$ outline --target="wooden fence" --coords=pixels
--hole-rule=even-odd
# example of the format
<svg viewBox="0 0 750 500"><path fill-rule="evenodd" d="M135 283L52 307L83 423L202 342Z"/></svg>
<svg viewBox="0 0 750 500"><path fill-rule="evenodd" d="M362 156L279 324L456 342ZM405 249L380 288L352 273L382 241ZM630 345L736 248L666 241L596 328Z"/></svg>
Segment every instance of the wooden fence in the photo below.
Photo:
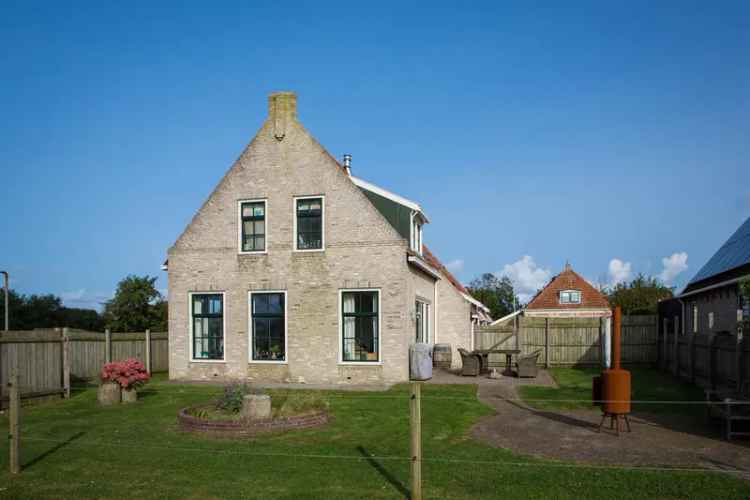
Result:
<svg viewBox="0 0 750 500"><path fill-rule="evenodd" d="M745 336L739 336L735 333L711 333L681 334L676 331L672 322L666 322L659 331L658 362L660 368L701 387L737 387L743 380L750 380L750 343Z"/></svg>
<svg viewBox="0 0 750 500"><path fill-rule="evenodd" d="M600 333L602 326L599 319L578 318L564 319L529 318L521 317L518 327L518 347L524 355L540 350L539 364L546 366L565 365L599 365L601 358ZM658 361L658 335L657 316L623 316L622 321L621 348L621 362L631 364L637 363L654 364ZM487 349L506 338L508 339L496 348L503 349L515 348L516 344L516 336L508 337L514 330L513 323L497 327L487 326L476 329L474 333L474 349ZM490 366L501 366L504 362L500 355L490 355Z"/></svg>
<svg viewBox="0 0 750 500"><path fill-rule="evenodd" d="M146 356L148 350L151 372L168 371L168 345L167 334L162 332L115 333L111 334L69 329L39 329L31 331L0 332L0 406L7 403L7 388L12 362L16 359L19 370L19 382L23 399L61 395L70 388L70 380L90 380L97 377L106 360L122 360L133 356L147 364ZM146 348L146 337L150 336L149 349Z"/></svg>

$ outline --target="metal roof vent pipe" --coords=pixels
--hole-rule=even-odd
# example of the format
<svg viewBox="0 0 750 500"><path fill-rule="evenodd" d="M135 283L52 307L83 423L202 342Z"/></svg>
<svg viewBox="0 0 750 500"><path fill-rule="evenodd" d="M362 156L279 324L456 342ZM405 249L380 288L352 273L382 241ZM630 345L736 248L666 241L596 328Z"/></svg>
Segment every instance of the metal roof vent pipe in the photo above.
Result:
<svg viewBox="0 0 750 500"><path fill-rule="evenodd" d="M351 167L352 155L350 154L344 154L343 157L343 163L344 169L347 175L351 176Z"/></svg>

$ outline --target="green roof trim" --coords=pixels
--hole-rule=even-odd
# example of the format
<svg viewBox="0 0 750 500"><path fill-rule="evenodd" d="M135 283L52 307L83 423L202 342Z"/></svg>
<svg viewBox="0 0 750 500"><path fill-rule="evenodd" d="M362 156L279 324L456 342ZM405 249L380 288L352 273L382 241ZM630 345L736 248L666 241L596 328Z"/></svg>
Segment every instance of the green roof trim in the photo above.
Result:
<svg viewBox="0 0 750 500"><path fill-rule="evenodd" d="M411 217L412 209L387 198L377 194L364 188L360 187L360 189L363 193L396 230L400 235L408 241L410 239L411 223Z"/></svg>

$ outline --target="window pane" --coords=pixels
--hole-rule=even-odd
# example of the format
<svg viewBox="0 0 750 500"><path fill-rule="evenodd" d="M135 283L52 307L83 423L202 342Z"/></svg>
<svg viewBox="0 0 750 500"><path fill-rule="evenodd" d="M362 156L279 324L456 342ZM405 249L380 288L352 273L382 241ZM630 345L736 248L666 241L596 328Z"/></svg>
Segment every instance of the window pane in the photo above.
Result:
<svg viewBox="0 0 750 500"><path fill-rule="evenodd" d="M209 300L209 314L222 314L222 296L211 296Z"/></svg>
<svg viewBox="0 0 750 500"><path fill-rule="evenodd" d="M253 214L253 209L252 205L248 204L243 204L242 207L242 217L251 217Z"/></svg>
<svg viewBox="0 0 750 500"><path fill-rule="evenodd" d="M202 297L200 296L194 295L193 298L193 313L196 314L201 314L202 310Z"/></svg>
<svg viewBox="0 0 750 500"><path fill-rule="evenodd" d="M259 221L255 221L253 224L253 234L256 235L264 235L265 233L265 223L264 219Z"/></svg>
<svg viewBox="0 0 750 500"><path fill-rule="evenodd" d="M264 208L264 204L260 203L254 205L253 210L253 216L256 217L264 217L264 212L265 212Z"/></svg>

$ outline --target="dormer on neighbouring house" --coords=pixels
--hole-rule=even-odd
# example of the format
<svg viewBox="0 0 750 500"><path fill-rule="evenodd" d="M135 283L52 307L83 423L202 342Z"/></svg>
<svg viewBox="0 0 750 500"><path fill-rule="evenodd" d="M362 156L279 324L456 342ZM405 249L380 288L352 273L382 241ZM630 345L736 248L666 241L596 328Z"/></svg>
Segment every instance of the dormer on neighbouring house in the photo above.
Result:
<svg viewBox="0 0 750 500"><path fill-rule="evenodd" d="M605 296L574 271L570 264L566 264L564 270L553 278L526 306L524 314L528 316L557 317L585 317L610 316L610 306Z"/></svg>

